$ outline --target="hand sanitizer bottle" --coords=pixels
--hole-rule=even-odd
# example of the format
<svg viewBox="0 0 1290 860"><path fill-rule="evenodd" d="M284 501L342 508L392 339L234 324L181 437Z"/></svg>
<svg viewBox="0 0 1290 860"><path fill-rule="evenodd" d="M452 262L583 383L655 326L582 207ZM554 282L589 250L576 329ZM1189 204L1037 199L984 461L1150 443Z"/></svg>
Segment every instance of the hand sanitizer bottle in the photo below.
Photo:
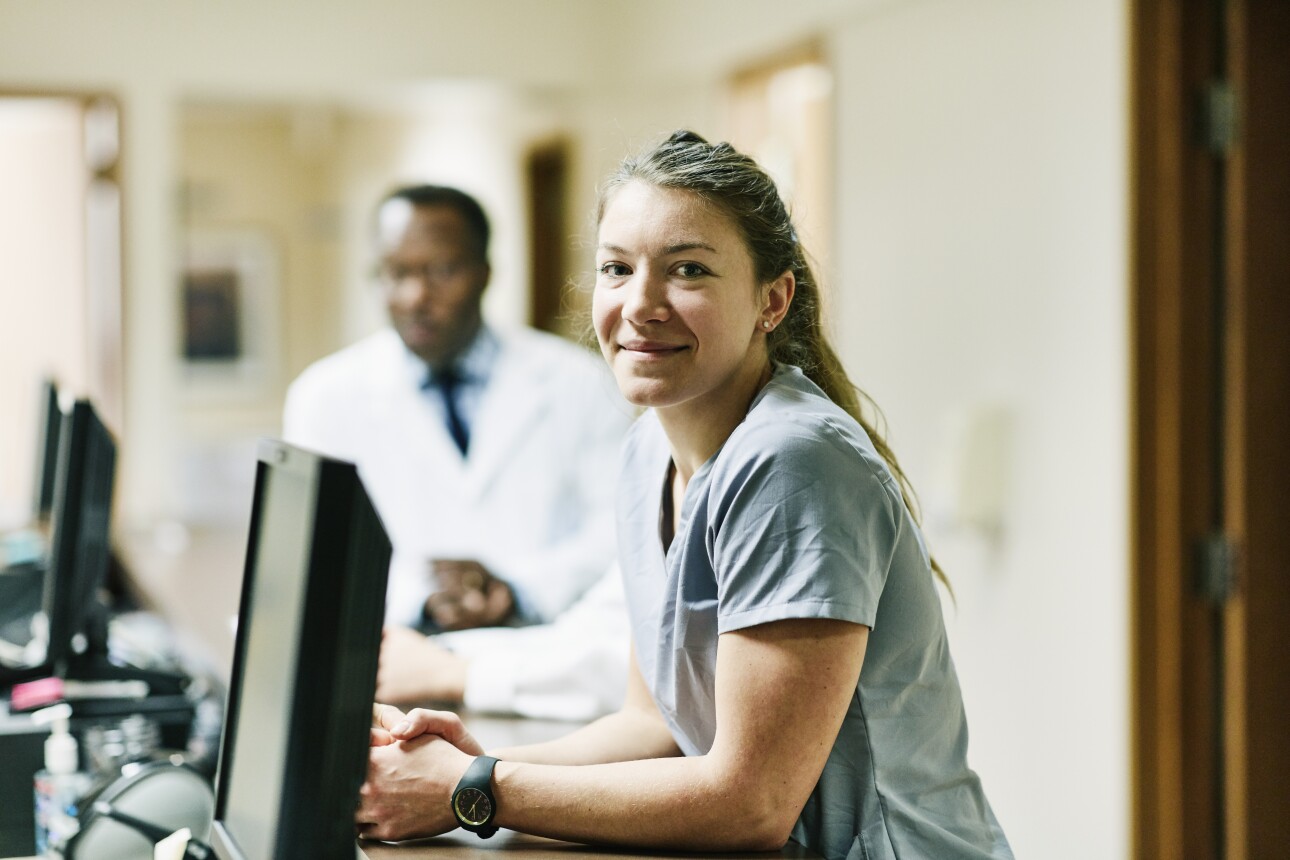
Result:
<svg viewBox="0 0 1290 860"><path fill-rule="evenodd" d="M65 844L79 828L77 814L79 802L93 783L91 775L78 769L78 744L69 731L70 706L64 703L33 712L33 719L39 724L51 724L51 734L44 743L44 768L35 774L35 799L36 849L39 857L62 858Z"/></svg>

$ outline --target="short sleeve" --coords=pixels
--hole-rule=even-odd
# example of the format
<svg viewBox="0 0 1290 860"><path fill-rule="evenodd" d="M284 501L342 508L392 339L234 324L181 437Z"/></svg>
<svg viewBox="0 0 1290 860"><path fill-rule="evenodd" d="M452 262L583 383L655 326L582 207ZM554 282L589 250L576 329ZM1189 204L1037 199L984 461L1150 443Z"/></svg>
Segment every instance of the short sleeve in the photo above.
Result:
<svg viewBox="0 0 1290 860"><path fill-rule="evenodd" d="M719 633L791 618L830 618L873 626L903 520L898 514L899 494L894 492L889 474L869 463L852 442L828 423L780 424L747 429L739 438L736 451L724 451L710 484L707 546L717 580Z"/></svg>

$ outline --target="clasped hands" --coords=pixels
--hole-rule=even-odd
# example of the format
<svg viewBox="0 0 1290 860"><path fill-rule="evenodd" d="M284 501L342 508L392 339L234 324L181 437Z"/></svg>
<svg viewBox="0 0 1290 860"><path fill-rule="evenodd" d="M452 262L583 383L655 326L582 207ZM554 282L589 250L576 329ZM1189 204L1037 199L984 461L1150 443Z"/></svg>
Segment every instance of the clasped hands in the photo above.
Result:
<svg viewBox="0 0 1290 860"><path fill-rule="evenodd" d="M434 559L429 562L432 576L437 590L428 597L424 608L425 616L443 630L456 630L499 625L505 622L515 610L514 594L507 582L496 577L478 561L468 560Z"/></svg>
<svg viewBox="0 0 1290 860"><path fill-rule="evenodd" d="M406 713L391 705L375 704L373 710L367 778L361 788L356 820L358 834L364 838L392 841L437 835L458 827L450 805L453 791L473 759L485 751L455 713L416 708Z"/></svg>

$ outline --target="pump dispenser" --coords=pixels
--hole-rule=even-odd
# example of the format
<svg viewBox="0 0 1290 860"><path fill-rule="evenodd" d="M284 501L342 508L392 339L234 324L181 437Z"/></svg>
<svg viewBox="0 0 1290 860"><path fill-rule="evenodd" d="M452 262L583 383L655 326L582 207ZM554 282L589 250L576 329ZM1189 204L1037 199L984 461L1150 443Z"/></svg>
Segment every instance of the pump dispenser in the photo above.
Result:
<svg viewBox="0 0 1290 860"><path fill-rule="evenodd" d="M34 717L37 723L52 723L51 735L44 741L44 761L45 769L52 774L64 774L77 772L78 766L78 745L76 740L70 733L70 722L71 710L70 705L64 703L50 707L36 713Z"/></svg>
<svg viewBox="0 0 1290 860"><path fill-rule="evenodd" d="M77 741L70 731L71 708L66 702L34 712L32 716L36 724L51 725L51 733L44 743L44 768L35 774L36 847L38 856L56 858L63 857L63 848L79 828L77 814L79 802L91 786L92 777L79 769L79 753Z"/></svg>

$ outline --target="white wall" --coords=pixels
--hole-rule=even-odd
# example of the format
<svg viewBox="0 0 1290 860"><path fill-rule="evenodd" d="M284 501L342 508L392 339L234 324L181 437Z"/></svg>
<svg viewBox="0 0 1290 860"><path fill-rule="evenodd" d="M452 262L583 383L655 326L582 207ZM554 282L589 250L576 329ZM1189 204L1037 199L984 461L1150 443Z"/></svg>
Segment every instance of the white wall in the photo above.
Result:
<svg viewBox="0 0 1290 860"><path fill-rule="evenodd" d="M896 449L924 498L937 490L939 448L951 434L955 420L980 408L1004 408L1013 427L1003 532L997 543L943 529L930 535L959 597L947 612L970 719L972 755L1019 857L1112 858L1129 854L1127 448L1128 444L1126 27L1123 4L1110 0L1053 2L930 0L893 6L840 30L830 44L838 75L838 333L845 362L887 412Z"/></svg>
<svg viewBox="0 0 1290 860"><path fill-rule="evenodd" d="M28 524L32 511L38 424L45 405L37 399L40 379L50 375L71 393L84 396L90 382L84 274L85 250L79 240L85 215L84 190L87 174L83 156L82 105L71 100L36 99L0 103L0 259L5 267L0 278L0 529Z"/></svg>

